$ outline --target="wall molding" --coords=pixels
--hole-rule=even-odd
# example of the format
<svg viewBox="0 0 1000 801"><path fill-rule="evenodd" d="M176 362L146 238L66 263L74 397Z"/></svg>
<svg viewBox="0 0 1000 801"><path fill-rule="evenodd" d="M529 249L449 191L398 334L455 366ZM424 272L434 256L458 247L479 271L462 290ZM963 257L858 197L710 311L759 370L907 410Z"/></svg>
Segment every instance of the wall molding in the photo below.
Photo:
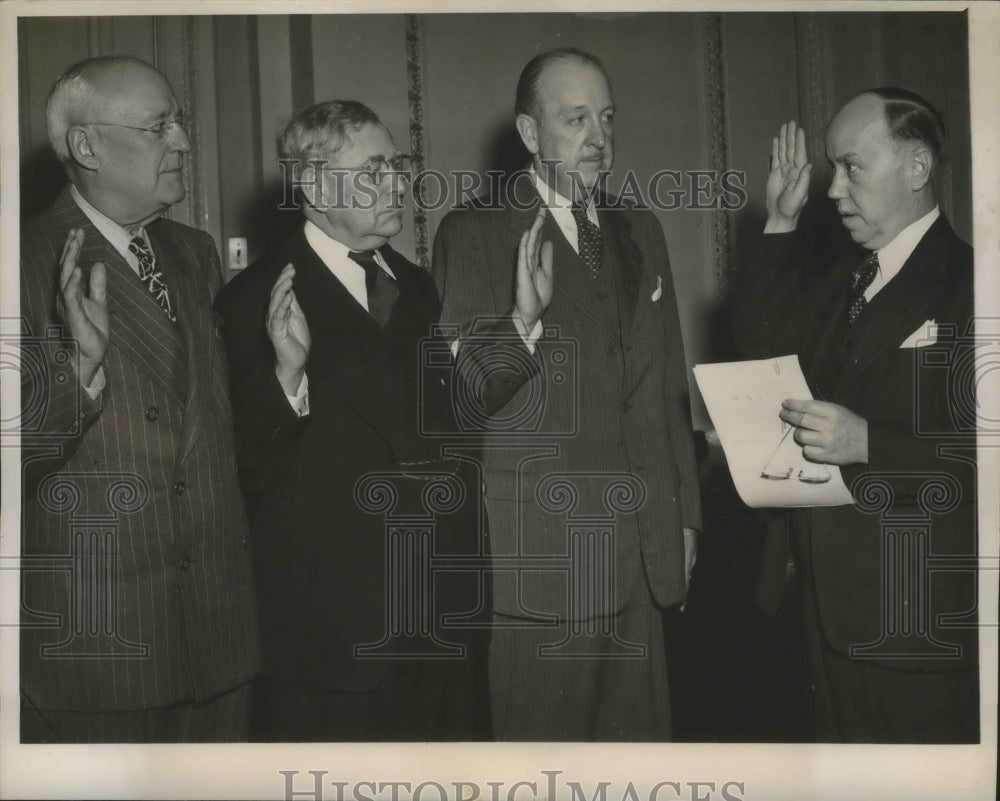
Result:
<svg viewBox="0 0 1000 801"><path fill-rule="evenodd" d="M405 19L405 39L410 152L412 159L412 169L415 176L425 169L426 156L425 147L425 117L424 88L425 82L423 29L420 14L406 14ZM414 200L413 206L414 228L414 246L417 265L429 270L429 244L428 217L421 205Z"/></svg>
<svg viewBox="0 0 1000 801"><path fill-rule="evenodd" d="M719 180L729 166L728 134L726 95L725 48L722 14L716 12L704 14L704 47L706 86L706 106L710 165L717 178L714 196L718 197L721 191ZM731 211L724 208L716 208L712 213L711 244L714 284L721 298L728 294L732 268L732 236Z"/></svg>

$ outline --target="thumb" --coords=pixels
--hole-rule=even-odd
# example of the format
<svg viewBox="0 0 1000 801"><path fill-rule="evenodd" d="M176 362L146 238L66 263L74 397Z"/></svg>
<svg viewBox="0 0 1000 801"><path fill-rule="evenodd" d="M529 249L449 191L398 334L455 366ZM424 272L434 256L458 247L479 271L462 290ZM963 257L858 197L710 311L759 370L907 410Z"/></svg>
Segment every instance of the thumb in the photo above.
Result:
<svg viewBox="0 0 1000 801"><path fill-rule="evenodd" d="M89 295L92 300L103 305L106 301L107 277L105 265L101 262L97 262L92 265L89 283Z"/></svg>
<svg viewBox="0 0 1000 801"><path fill-rule="evenodd" d="M806 164L802 169L801 169L795 185L795 192L801 195L805 195L808 189L811 174L812 164Z"/></svg>

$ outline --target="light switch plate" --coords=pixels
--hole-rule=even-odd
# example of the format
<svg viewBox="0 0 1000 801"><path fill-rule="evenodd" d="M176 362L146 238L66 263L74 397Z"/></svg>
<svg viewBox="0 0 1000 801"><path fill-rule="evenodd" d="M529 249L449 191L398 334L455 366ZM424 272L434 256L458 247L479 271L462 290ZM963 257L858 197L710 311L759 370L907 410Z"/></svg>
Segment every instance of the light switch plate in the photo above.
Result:
<svg viewBox="0 0 1000 801"><path fill-rule="evenodd" d="M230 237L228 240L228 253L227 266L229 270L243 270L247 265L247 239L242 237Z"/></svg>

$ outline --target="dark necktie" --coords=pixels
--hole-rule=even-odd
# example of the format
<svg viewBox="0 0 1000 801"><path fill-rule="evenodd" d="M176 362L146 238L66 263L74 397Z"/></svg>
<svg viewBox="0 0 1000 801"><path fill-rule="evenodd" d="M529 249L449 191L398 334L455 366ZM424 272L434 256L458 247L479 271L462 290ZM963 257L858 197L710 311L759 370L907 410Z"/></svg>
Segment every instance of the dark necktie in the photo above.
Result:
<svg viewBox="0 0 1000 801"><path fill-rule="evenodd" d="M867 304L864 294L865 290L871 285L879 269L878 252L873 252L852 272L848 303L848 322L853 325L855 321Z"/></svg>
<svg viewBox="0 0 1000 801"><path fill-rule="evenodd" d="M577 225L578 241L578 251L582 261L591 278L595 279L599 276L601 268L603 245L603 240L600 228L588 219L585 207L578 203L574 203L571 210Z"/></svg>
<svg viewBox="0 0 1000 801"><path fill-rule="evenodd" d="M369 313L383 328L387 323L399 294L396 283L377 262L374 256L374 251L349 251L348 257L364 269Z"/></svg>
<svg viewBox="0 0 1000 801"><path fill-rule="evenodd" d="M167 284L154 256L142 237L136 236L129 242L129 251L137 258L139 265L139 278L151 294L158 305L171 321L176 322L176 316L173 310Z"/></svg>

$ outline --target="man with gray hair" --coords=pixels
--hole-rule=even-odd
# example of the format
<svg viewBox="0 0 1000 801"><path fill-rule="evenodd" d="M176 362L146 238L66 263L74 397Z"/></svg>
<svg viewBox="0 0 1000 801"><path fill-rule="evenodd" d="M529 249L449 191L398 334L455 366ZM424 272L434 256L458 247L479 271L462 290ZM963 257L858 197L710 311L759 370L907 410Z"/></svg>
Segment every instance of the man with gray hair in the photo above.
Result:
<svg viewBox="0 0 1000 801"><path fill-rule="evenodd" d="M47 104L48 134L70 182L47 211L24 224L21 234L22 384L21 434L23 514L22 551L21 732L23 742L129 742L246 740L249 720L249 683L259 665L252 573L245 517L236 470L227 380L209 303L221 277L214 243L207 234L163 218L165 212L184 197L183 160L190 147L179 105L165 77L150 65L132 57L90 59L69 69L55 84Z"/></svg>
<svg viewBox="0 0 1000 801"><path fill-rule="evenodd" d="M258 696L262 739L287 741L484 739L491 733L484 664L488 631L459 628L460 618L488 612L489 594L476 567L429 573L431 556L483 560L487 553L479 517L479 477L466 462L443 458L442 440L422 433L450 431L451 353L443 339L436 353L447 369L432 376L424 371L422 343L429 342L441 308L432 277L387 244L402 229L408 158L399 152L386 126L361 102L331 100L297 113L278 136L278 150L292 185L300 190L305 224L273 255L259 260L231 282L215 301L224 325L232 377L240 466L251 510L261 614L264 675ZM538 224L523 236L536 268L539 262ZM436 503L434 492L447 486L455 505ZM380 508L376 496L393 502Z"/></svg>

